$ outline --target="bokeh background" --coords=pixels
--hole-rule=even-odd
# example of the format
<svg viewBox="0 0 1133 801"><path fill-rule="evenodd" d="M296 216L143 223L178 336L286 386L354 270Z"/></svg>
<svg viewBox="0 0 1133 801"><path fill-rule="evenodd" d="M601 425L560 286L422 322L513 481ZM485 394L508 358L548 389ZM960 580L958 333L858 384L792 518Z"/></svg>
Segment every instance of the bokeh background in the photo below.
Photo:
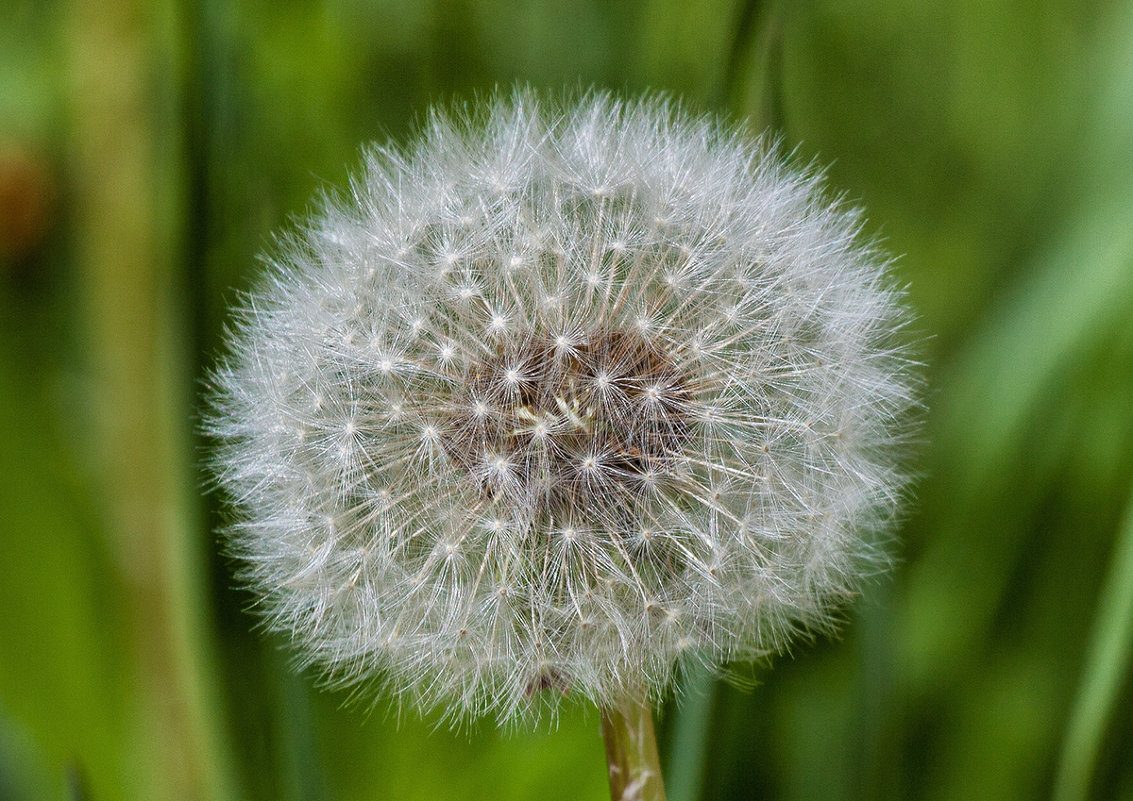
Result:
<svg viewBox="0 0 1133 801"><path fill-rule="evenodd" d="M257 274L256 255L327 186L342 185L365 140L405 140L428 105L512 84L668 91L699 108L774 129L800 164L827 164L831 187L868 209L868 231L900 257L896 269L914 304L927 379L924 446L909 458L921 479L900 536L896 567L848 611L843 635L757 666L735 666L732 682L692 677L683 700L666 704L658 724L672 801L743 799L827 800L1133 799L1133 233L1133 3L1099 0L327 0L0 0L0 799L348 801L378 799L602 799L608 795L596 712L575 706L549 732L499 732L491 723L455 733L378 703L360 708L290 669L284 645L256 631L213 534L221 518L198 465L207 446L194 431L203 374L220 350L225 310Z"/></svg>

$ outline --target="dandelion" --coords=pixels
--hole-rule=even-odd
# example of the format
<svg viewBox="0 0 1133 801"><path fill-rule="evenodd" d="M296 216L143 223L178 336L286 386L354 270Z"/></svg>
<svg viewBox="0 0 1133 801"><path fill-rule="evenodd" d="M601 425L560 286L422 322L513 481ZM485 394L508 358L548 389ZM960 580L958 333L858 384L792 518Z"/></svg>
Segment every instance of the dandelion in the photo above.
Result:
<svg viewBox="0 0 1133 801"><path fill-rule="evenodd" d="M909 362L895 337L907 319L881 253L861 240L859 215L823 197L820 175L793 169L768 143L657 98L625 103L601 92L554 104L519 89L453 113L435 112L409 148L373 147L347 196L335 198L279 248L262 287L248 298L231 335L231 353L215 373L210 429L219 441L216 470L238 513L229 541L268 625L289 635L302 662L322 669L332 682L371 692L381 686L397 698L456 719L489 714L504 722L555 710L564 698L587 699L607 711L654 699L692 662L713 666L781 651L795 634L827 631L865 577L885 562L879 542L906 483L895 457L912 395Z"/></svg>

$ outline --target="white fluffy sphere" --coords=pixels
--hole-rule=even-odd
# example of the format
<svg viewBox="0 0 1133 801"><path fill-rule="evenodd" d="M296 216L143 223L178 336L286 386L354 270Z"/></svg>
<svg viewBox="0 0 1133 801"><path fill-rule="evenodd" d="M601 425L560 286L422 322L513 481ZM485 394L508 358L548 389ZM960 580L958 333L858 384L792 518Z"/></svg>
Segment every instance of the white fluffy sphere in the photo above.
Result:
<svg viewBox="0 0 1133 801"><path fill-rule="evenodd" d="M859 217L823 197L818 176L794 170L766 144L656 98L625 103L603 93L555 103L518 90L452 114L436 113L409 149L372 148L349 196L332 201L275 255L267 281L246 302L232 333L230 354L215 373L209 428L219 441L216 471L238 514L228 541L269 625L289 635L302 659L344 685L387 689L427 710L438 706L455 719L488 712L503 720L556 705L567 694L603 704L662 691L687 659L714 665L779 651L796 632L822 630L884 555L876 545L906 483L895 457L912 394L909 361L894 338L907 319L882 255L859 239Z"/></svg>

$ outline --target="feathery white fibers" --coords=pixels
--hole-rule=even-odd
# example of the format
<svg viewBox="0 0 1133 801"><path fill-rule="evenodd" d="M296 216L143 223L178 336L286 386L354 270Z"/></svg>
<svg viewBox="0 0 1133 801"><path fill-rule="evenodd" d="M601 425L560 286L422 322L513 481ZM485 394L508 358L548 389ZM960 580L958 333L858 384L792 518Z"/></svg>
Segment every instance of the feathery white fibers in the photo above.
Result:
<svg viewBox="0 0 1133 801"><path fill-rule="evenodd" d="M344 686L385 688L425 709L440 707L454 720L487 713L506 721L555 706L567 694L605 705L632 694L658 694L688 659L712 665L781 651L794 633L829 630L835 613L885 557L877 544L906 482L894 459L912 394L909 362L894 336L907 319L881 254L859 239L859 216L822 197L820 176L795 171L767 144L656 98L627 103L600 92L556 104L521 89L453 114L435 113L410 149L372 148L347 198L333 200L276 254L266 281L240 312L226 362L216 371L209 428L220 442L215 470L239 514L229 539L269 626L290 635L302 660Z"/></svg>

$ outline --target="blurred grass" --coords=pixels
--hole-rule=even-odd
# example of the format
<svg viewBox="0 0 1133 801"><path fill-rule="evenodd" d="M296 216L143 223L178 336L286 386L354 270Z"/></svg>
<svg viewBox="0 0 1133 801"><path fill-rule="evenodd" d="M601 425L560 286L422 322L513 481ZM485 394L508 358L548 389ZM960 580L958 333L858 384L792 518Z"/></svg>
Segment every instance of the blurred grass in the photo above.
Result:
<svg viewBox="0 0 1133 801"><path fill-rule="evenodd" d="M93 4L84 23L79 0L5 0L0 22L0 219L30 219L16 243L7 224L0 234L0 799L219 797L340 801L376 798L603 798L606 792L596 714L571 709L554 732L500 734L488 725L457 735L379 705L368 715L291 672L280 645L255 633L210 532L219 519L190 470L194 384L217 351L227 302L256 275L255 255L322 185L342 184L363 140L403 137L428 104L519 80L550 88L585 85L672 91L698 106L772 123L799 160L830 164L831 184L868 208L871 232L884 237L918 312L930 383L921 480L894 574L869 589L838 642L821 642L749 671L759 686L745 692L725 683L668 708L661 722L676 800L703 799L1035 799L1051 797L1062 759L1062 798L1133 798L1133 690L1128 674L1128 625L1117 610L1130 585L1118 545L1133 462L1133 2L1112 0L811 1L317 0ZM119 79L132 69L142 117L97 117L85 88L98 70ZM121 566L126 551L173 580L152 596ZM178 797L163 774L190 770L191 753L204 754L200 781ZM102 25L110 38L85 51L89 70L74 60ZM138 727L160 709L185 725ZM140 48L125 64L112 56L126 39ZM110 231L132 225L139 245ZM127 534L139 515L150 528Z"/></svg>
<svg viewBox="0 0 1133 801"><path fill-rule="evenodd" d="M1082 678L1070 723L1067 728L1056 780L1054 797L1056 801L1069 801L1088 798L1091 778L1108 723L1113 716L1119 691L1129 671L1133 640L1133 496L1131 496L1102 592Z"/></svg>

